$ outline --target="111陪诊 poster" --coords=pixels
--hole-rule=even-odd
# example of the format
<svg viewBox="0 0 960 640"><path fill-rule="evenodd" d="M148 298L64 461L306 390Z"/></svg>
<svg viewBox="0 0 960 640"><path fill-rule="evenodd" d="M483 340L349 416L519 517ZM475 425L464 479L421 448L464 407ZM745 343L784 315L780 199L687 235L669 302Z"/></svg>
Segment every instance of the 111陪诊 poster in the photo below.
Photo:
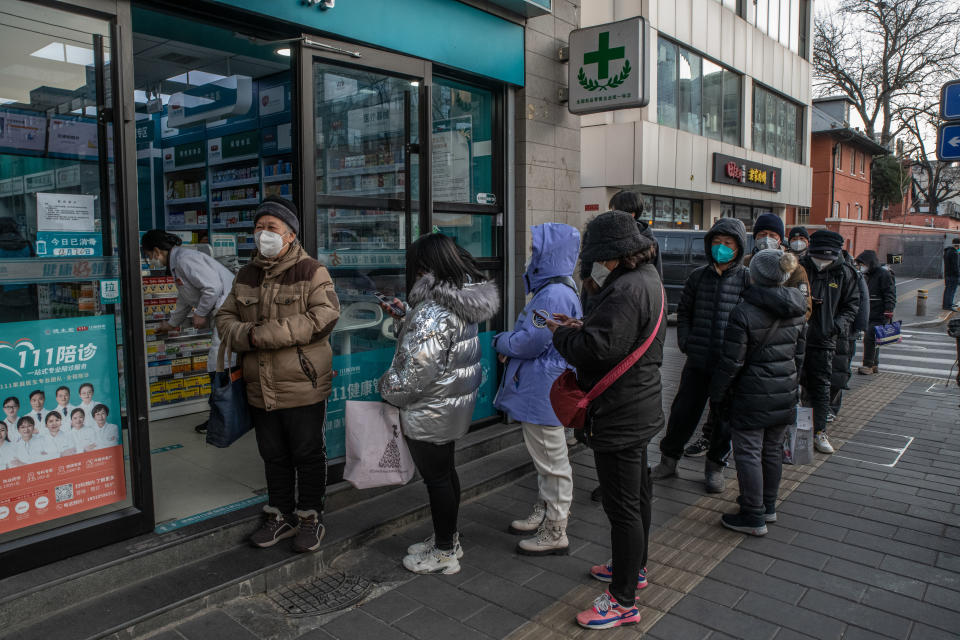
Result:
<svg viewBox="0 0 960 640"><path fill-rule="evenodd" d="M0 395L3 399L3 419L0 423L0 534L124 500L126 487L120 424L119 381L114 317L104 316L3 323L0 344Z"/></svg>

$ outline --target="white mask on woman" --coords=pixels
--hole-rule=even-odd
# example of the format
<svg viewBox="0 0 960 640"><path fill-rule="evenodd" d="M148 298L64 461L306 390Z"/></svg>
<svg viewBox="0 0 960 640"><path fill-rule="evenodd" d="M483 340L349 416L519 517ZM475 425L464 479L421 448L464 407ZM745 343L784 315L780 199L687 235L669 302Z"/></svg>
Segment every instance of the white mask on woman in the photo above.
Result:
<svg viewBox="0 0 960 640"><path fill-rule="evenodd" d="M592 267L591 272L591 277L596 283L598 287L602 287L604 282L611 272L611 270L605 267L603 263L599 262L595 262Z"/></svg>
<svg viewBox="0 0 960 640"><path fill-rule="evenodd" d="M268 258L276 257L280 252L284 245L283 240L283 236L274 232L265 230L261 230L256 232L254 236L256 246L261 254Z"/></svg>

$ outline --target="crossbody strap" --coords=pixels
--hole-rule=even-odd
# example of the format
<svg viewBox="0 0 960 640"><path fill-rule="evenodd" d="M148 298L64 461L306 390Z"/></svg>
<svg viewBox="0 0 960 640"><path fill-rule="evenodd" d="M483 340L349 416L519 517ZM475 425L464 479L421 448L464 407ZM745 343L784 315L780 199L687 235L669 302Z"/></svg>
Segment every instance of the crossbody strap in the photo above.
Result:
<svg viewBox="0 0 960 640"><path fill-rule="evenodd" d="M757 347L753 353L754 359L758 356L761 351L768 345L781 323L782 317L777 317L765 334L763 339L759 342Z"/></svg>
<svg viewBox="0 0 960 640"><path fill-rule="evenodd" d="M663 319L665 308L665 290L661 285L661 307L657 322L652 332L639 348L629 355L595 385L578 404L579 408L584 408L593 400L605 391L643 356L652 344L658 333Z"/></svg>

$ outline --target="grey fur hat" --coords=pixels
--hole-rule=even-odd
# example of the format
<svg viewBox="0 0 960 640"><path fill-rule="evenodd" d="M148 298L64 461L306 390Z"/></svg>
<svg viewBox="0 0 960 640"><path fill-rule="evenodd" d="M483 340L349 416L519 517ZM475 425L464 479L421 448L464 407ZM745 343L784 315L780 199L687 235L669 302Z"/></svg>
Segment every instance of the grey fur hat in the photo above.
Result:
<svg viewBox="0 0 960 640"><path fill-rule="evenodd" d="M635 254L645 248L649 243L645 241L632 215L621 211L609 211L599 215L589 222L585 230L583 247L581 253L581 261L586 263L618 259Z"/></svg>
<svg viewBox="0 0 960 640"><path fill-rule="evenodd" d="M781 286L785 283L796 268L798 263L796 258L792 253L788 253L778 249L766 249L757 253L751 258L749 266L750 274L753 284L769 287Z"/></svg>

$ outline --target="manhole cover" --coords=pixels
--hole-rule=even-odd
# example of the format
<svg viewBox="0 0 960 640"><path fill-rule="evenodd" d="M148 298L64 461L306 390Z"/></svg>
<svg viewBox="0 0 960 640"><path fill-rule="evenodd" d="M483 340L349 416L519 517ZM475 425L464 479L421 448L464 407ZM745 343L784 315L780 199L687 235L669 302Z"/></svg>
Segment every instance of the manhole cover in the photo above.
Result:
<svg viewBox="0 0 960 640"><path fill-rule="evenodd" d="M332 571L312 580L279 589L269 594L270 599L287 614L293 616L321 615L345 609L362 600L374 587L374 583L359 576L350 576L338 571Z"/></svg>

